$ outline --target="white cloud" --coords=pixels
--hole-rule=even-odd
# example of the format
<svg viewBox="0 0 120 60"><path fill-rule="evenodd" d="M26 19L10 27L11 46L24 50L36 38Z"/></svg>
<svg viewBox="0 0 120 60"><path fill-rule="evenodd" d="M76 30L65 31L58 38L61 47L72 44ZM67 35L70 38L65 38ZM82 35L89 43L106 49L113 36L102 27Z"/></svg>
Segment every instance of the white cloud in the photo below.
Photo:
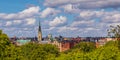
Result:
<svg viewBox="0 0 120 60"><path fill-rule="evenodd" d="M27 31L31 32L30 31L34 31L34 29L33 29L36 22L35 16L38 16L40 12L38 11L40 10L39 6L34 6L30 7L26 9L24 9L24 10L17 13L8 13L10 14L4 13L0 13L0 27L4 32L5 30L5 34L6 33L10 36L15 36L13 35L22 36L22 35L25 36L25 35L28 36L28 35L29 34L29 36L31 35L32 36L34 33L32 32L32 35L31 34L31 33L24 33L20 34L20 32L18 31L25 32L29 32Z"/></svg>
<svg viewBox="0 0 120 60"><path fill-rule="evenodd" d="M83 20L79 21L74 21L71 25L71 26L75 27L86 26L84 27L90 26L90 25L95 23L95 21L93 20Z"/></svg>
<svg viewBox="0 0 120 60"><path fill-rule="evenodd" d="M9 15L5 14L7 16L3 16L3 19L7 19L16 18L18 16L15 14L7 14Z"/></svg>
<svg viewBox="0 0 120 60"><path fill-rule="evenodd" d="M79 12L83 14L84 15L79 15L79 19L77 16L78 19L73 20L73 22L72 22L66 26L61 24L59 24L58 18L61 18L59 17L58 17L49 22L50 28L46 31L52 31L50 30L54 31L57 31L57 33L62 34L60 33L66 34L70 34L67 36L74 36L74 35L77 36L107 36L107 30L111 24L114 25L120 24L119 21L120 21L119 18L119 14L120 12L115 10L116 11L106 11L103 9L97 11L93 10L86 10ZM104 19L108 16L109 16L108 19ZM58 25L62 25L63 26L61 26ZM97 18L98 20L95 19ZM60 26L59 27L58 27L56 26ZM54 33L56 32L51 32ZM74 18L76 18L75 16ZM72 33L73 35L71 35Z"/></svg>
<svg viewBox="0 0 120 60"><path fill-rule="evenodd" d="M23 14L27 13L28 14L39 13L37 12L41 9L37 6L36 7L34 6L29 8L25 10L24 10L21 12L19 13Z"/></svg>
<svg viewBox="0 0 120 60"><path fill-rule="evenodd" d="M16 20L28 18L33 17L38 14L39 14L39 12L40 8L38 6L34 7L36 6L32 7L29 7L29 8L17 13L5 14L7 13L0 13L0 19L7 20Z"/></svg>
<svg viewBox="0 0 120 60"><path fill-rule="evenodd" d="M111 25L118 25L120 21L120 11L113 9L113 11L108 11L103 9L106 8L118 8L120 4L119 4L120 2L117 0L83 0L45 0L45 3L44 3L47 8L40 12L40 8L37 6L33 6L22 11L17 13L9 13L11 14L4 13L0 13L0 20L3 20L0 23L0 28L5 28L8 34L12 34L8 32L10 32L19 31L23 33L17 35L19 35L24 34L22 35L27 34L25 35L29 34L32 36L34 34L33 30L33 26L37 27L36 30L34 30L36 32L38 27L36 23L38 21L35 18L36 15L40 15L40 18L45 18L44 22L42 22L42 28L44 32L43 33L49 32L50 33L60 35L62 32L65 36L65 34L69 34L67 36L101 36L105 36L106 29ZM71 15L70 16L66 13L75 13ZM12 31L7 31L12 27L14 27L15 28L10 30ZM66 21L69 19L67 17L68 17L69 17L70 21ZM29 33L29 31L33 31L31 33ZM64 15L64 16L60 16L60 15ZM8 27L6 28L7 27L5 26L10 26ZM97 7L97 11L96 9ZM71 18L73 19L70 19ZM7 21L8 20L10 21ZM24 33L25 32L27 33ZM13 34L14 36L14 33Z"/></svg>
<svg viewBox="0 0 120 60"><path fill-rule="evenodd" d="M98 20L102 23L115 23L120 22L120 18L119 15L120 17L120 12L115 10L111 11L111 12L103 10L104 9L102 9L98 11L92 10L87 10L81 11L79 17L78 16L76 20L94 20L98 21L95 19L100 19Z"/></svg>
<svg viewBox="0 0 120 60"><path fill-rule="evenodd" d="M16 24L18 24L22 23L22 20L14 20L13 22Z"/></svg>
<svg viewBox="0 0 120 60"><path fill-rule="evenodd" d="M56 18L49 22L50 27L51 26L60 26L66 24L67 20L67 18L63 16L59 16L61 17L54 17Z"/></svg>
<svg viewBox="0 0 120 60"><path fill-rule="evenodd" d="M100 30L93 27L88 27L90 28L86 28L85 27L86 31L89 31L92 30L90 31L95 30Z"/></svg>
<svg viewBox="0 0 120 60"><path fill-rule="evenodd" d="M81 11L73 5L71 4L66 4L68 5L64 5L59 8L63 8L65 12L72 13L77 13Z"/></svg>
<svg viewBox="0 0 120 60"><path fill-rule="evenodd" d="M115 23L120 22L120 16L119 18L120 14L119 15L120 12L118 13L117 14L113 13L112 15L106 15L106 16L102 18L102 22L111 23Z"/></svg>
<svg viewBox="0 0 120 60"><path fill-rule="evenodd" d="M78 30L78 28L74 27L62 26L64 27L59 27L58 30L58 32L66 32Z"/></svg>
<svg viewBox="0 0 120 60"><path fill-rule="evenodd" d="M39 12L40 8L37 6L35 7L31 7L27 9L22 11L23 12L20 12L18 17L21 18L31 17L35 15L35 14L39 14Z"/></svg>
<svg viewBox="0 0 120 60"><path fill-rule="evenodd" d="M55 29L57 27L50 27L47 29L42 29L45 31L50 31Z"/></svg>
<svg viewBox="0 0 120 60"><path fill-rule="evenodd" d="M79 8L81 9L85 9L98 8L115 8L119 7L120 3L120 0L45 0L44 6L45 5L46 6L57 7L62 5L71 4L75 5Z"/></svg>
<svg viewBox="0 0 120 60"><path fill-rule="evenodd" d="M95 15L95 13L88 10L89 11L83 11L80 13L80 17L84 18L89 19Z"/></svg>
<svg viewBox="0 0 120 60"><path fill-rule="evenodd" d="M61 10L56 10L53 8L48 8L50 7L46 8L46 9L42 11L40 15L42 15L39 17L43 18L50 17L48 16L53 16L61 12L59 11Z"/></svg>
<svg viewBox="0 0 120 60"><path fill-rule="evenodd" d="M45 1L44 5L47 6L54 6L52 7L62 5L70 3L72 4L75 3L73 4L77 3L84 2L89 2L89 0L56 0L58 1L54 0L45 0Z"/></svg>
<svg viewBox="0 0 120 60"><path fill-rule="evenodd" d="M11 26L12 24L12 22L11 21L7 21L5 26Z"/></svg>
<svg viewBox="0 0 120 60"><path fill-rule="evenodd" d="M24 20L27 21L26 25L34 25L36 21L36 19L32 18L28 18Z"/></svg>

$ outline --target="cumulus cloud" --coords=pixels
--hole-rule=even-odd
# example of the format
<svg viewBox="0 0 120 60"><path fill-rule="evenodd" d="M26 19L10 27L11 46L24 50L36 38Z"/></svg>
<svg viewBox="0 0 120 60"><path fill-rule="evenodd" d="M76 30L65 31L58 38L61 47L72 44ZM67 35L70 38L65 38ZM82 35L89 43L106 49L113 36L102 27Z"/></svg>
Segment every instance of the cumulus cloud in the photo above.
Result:
<svg viewBox="0 0 120 60"><path fill-rule="evenodd" d="M71 31L75 31L79 29L75 27L65 26L64 26L59 28L58 27L58 32L66 32L67 30L67 32Z"/></svg>
<svg viewBox="0 0 120 60"><path fill-rule="evenodd" d="M74 3L84 2L88 2L88 0L56 0L58 1L54 0L48 0L50 1L46 0L45 1L44 5L47 6L56 7L54 6L64 5L69 3L73 3L76 4Z"/></svg>
<svg viewBox="0 0 120 60"><path fill-rule="evenodd" d="M120 19L119 15L120 17L120 12L116 13L115 13L107 15L106 16L102 18L102 22L111 23L115 23L120 22Z"/></svg>
<svg viewBox="0 0 120 60"><path fill-rule="evenodd" d="M77 13L81 11L73 5L72 4L68 4L66 5L60 6L60 8L63 8L65 12L72 13Z"/></svg>
<svg viewBox="0 0 120 60"><path fill-rule="evenodd" d="M0 13L0 28L4 29L8 34L12 34L12 37L15 34L18 34L18 36L25 35L27 36L27 33L30 37L33 34L38 33L36 32L38 28L37 24L36 16L40 18L41 18L42 22L41 24L43 33L47 33L45 34L52 33L53 35L57 35L74 36L106 36L107 28L109 28L110 25L119 25L120 23L120 11L119 11L116 9L113 8L119 8L120 2L119 0L45 0L43 8L45 5L46 6L45 9L42 9L42 11L39 10L41 9L37 6L32 6L20 12L16 13L9 13L11 14L4 13ZM106 10L106 8L111 8L114 10L110 11ZM72 15L71 15L67 13L72 13ZM14 32L14 34L13 34L10 32ZM32 28L36 27L35 28L35 29ZM42 20L43 19L45 20Z"/></svg>
<svg viewBox="0 0 120 60"><path fill-rule="evenodd" d="M59 23L59 21L63 22L59 19L62 19L59 17L55 18L51 21L46 22L49 23L49 27L51 27L45 30L47 31L57 31L55 32L51 32L53 33L57 33L63 35L67 34L67 36L90 36L94 37L99 36L107 36L107 29L108 29L110 25L119 25L120 19L119 21L120 17L119 19L120 12L116 10L110 11L106 11L103 9L99 10L84 10L79 12L79 15L74 17L75 19L70 23L66 25L62 24L64 23ZM67 23L66 18L64 22L66 21Z"/></svg>
<svg viewBox="0 0 120 60"><path fill-rule="evenodd" d="M70 25L73 27L80 27L78 28L82 27L81 28L85 27L85 28L89 26L90 26L96 22L93 20L86 20L88 21L84 20L79 20L81 21L75 21Z"/></svg>
<svg viewBox="0 0 120 60"><path fill-rule="evenodd" d="M73 22L72 22L66 26L59 27L57 31L60 33L69 34L66 36L78 36L76 35L81 36L90 36L94 37L99 36L107 36L107 30L110 26L111 25L120 25L120 19L119 21L120 17L119 19L120 12L115 10L113 11L106 11L102 9L98 11L94 10L85 10L80 12L79 17L80 18L76 17L73 17L77 19L73 20ZM71 35L72 34L74 35Z"/></svg>
<svg viewBox="0 0 120 60"><path fill-rule="evenodd" d="M80 13L80 17L83 18L90 19L91 18L96 14L92 12L88 10L89 11L83 11ZM86 17L87 17L88 18L86 18Z"/></svg>
<svg viewBox="0 0 120 60"><path fill-rule="evenodd" d="M79 17L76 18L76 20L94 20L98 21L96 20L97 18L100 22L105 23L115 23L120 22L119 18L120 19L119 15L120 17L120 12L116 10L111 11L111 12L103 10L104 9L102 9L98 11L92 10L85 10L80 12Z"/></svg>
<svg viewBox="0 0 120 60"><path fill-rule="evenodd" d="M118 8L120 4L120 1L118 0L45 0L44 6L45 5L46 6L55 7L67 4L71 4L75 5L79 8L84 9L99 8Z"/></svg>
<svg viewBox="0 0 120 60"><path fill-rule="evenodd" d="M19 13L18 17L20 18L24 18L29 17L27 18L34 16L39 13L40 8L38 6L34 6L29 8L25 10L23 10L23 11Z"/></svg>
<svg viewBox="0 0 120 60"><path fill-rule="evenodd" d="M3 20L12 20L15 19L13 20L17 19L16 20L28 18L32 17L38 14L39 14L39 12L40 8L37 6L33 6L35 7L29 7L29 8L17 13L12 13L8 14L4 13L0 13L0 19Z"/></svg>
<svg viewBox="0 0 120 60"><path fill-rule="evenodd" d="M9 13L11 14L4 13L0 13L0 29L1 29L10 36L14 36L15 35L20 36L24 35L22 36L33 36L31 34L35 35L32 33L35 32L34 25L35 27L36 20L36 16L38 16L40 12L40 10L39 6L33 6L31 7L30 7L26 9L24 9L24 10L17 13ZM28 33L29 32L31 33Z"/></svg>
<svg viewBox="0 0 120 60"><path fill-rule="evenodd" d="M11 21L7 21L5 26L11 26L12 24L12 22Z"/></svg>
<svg viewBox="0 0 120 60"><path fill-rule="evenodd" d="M36 21L36 19L34 18L29 18L25 19L27 21L26 25L34 25Z"/></svg>
<svg viewBox="0 0 120 60"><path fill-rule="evenodd" d="M86 32L84 33L88 35L87 36L90 36L92 35L95 36L96 35L97 36L101 36L99 35L96 34L101 34L102 37L103 36L107 36L107 29L109 29L110 25L115 25L113 26L118 25L120 25L119 21L120 23L120 17L119 19L120 12L116 10L111 11L107 11L100 9L102 10L97 11L93 10L85 10L80 12L79 19L78 17L76 21L75 19L71 26L78 27L80 30L81 31L82 31ZM91 33L91 32L95 32L96 33ZM80 29L84 29L85 30L82 30ZM91 34L91 35L90 35L88 34L90 33Z"/></svg>
<svg viewBox="0 0 120 60"><path fill-rule="evenodd" d="M48 16L53 16L61 12L59 11L61 10L57 10L53 8L48 8L50 7L47 8L40 13L40 17L43 18L50 17Z"/></svg>
<svg viewBox="0 0 120 60"><path fill-rule="evenodd" d="M13 22L16 24L21 24L23 22L20 20L14 20Z"/></svg>
<svg viewBox="0 0 120 60"><path fill-rule="evenodd" d="M10 27L13 28L11 27L21 28L27 27L28 28L35 25L36 21L36 19L34 18L27 18L23 20L13 20L9 21L3 21L3 24L5 22L5 26L4 24L2 26L6 27ZM18 26L19 26L20 27L18 27Z"/></svg>
<svg viewBox="0 0 120 60"><path fill-rule="evenodd" d="M51 26L56 26L54 27L58 26L62 26L66 24L67 22L67 18L63 16L59 16L61 17L54 17L56 18L49 22L50 27Z"/></svg>

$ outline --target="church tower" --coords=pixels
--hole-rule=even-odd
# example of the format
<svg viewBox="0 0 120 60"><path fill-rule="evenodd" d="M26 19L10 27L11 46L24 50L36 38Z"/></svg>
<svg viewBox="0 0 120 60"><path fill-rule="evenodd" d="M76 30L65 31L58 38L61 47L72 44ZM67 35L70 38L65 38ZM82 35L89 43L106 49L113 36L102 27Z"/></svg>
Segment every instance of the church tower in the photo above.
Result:
<svg viewBox="0 0 120 60"><path fill-rule="evenodd" d="M41 42L42 38L42 34L40 21L39 20L39 24L38 33L38 42Z"/></svg>

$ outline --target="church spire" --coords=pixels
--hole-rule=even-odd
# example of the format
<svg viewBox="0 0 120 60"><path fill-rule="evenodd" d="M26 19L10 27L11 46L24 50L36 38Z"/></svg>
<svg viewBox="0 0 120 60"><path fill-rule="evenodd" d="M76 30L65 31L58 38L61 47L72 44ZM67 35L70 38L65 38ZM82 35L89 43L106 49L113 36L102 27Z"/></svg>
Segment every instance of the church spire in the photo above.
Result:
<svg viewBox="0 0 120 60"><path fill-rule="evenodd" d="M41 24L39 20L39 26L38 31L41 31Z"/></svg>
<svg viewBox="0 0 120 60"><path fill-rule="evenodd" d="M41 42L42 38L42 34L40 21L39 19L39 23L38 32L38 42Z"/></svg>

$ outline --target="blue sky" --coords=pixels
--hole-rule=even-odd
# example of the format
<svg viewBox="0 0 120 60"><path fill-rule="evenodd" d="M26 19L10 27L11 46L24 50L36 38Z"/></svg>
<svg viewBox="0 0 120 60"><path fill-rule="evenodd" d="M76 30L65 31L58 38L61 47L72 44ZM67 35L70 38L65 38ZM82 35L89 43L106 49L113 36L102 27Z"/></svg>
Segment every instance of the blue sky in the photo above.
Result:
<svg viewBox="0 0 120 60"><path fill-rule="evenodd" d="M0 0L0 29L1 29L11 37L15 36L22 37L22 36L27 37L32 37L37 36L38 24L39 19L41 21L42 31L44 37L48 35L48 34L52 34L54 36L58 36L60 35L68 37L75 37L79 36L84 37L96 37L107 36L107 28L108 30L110 25L116 26L114 25L120 25L120 1L118 0L80 0L11 0Z"/></svg>

